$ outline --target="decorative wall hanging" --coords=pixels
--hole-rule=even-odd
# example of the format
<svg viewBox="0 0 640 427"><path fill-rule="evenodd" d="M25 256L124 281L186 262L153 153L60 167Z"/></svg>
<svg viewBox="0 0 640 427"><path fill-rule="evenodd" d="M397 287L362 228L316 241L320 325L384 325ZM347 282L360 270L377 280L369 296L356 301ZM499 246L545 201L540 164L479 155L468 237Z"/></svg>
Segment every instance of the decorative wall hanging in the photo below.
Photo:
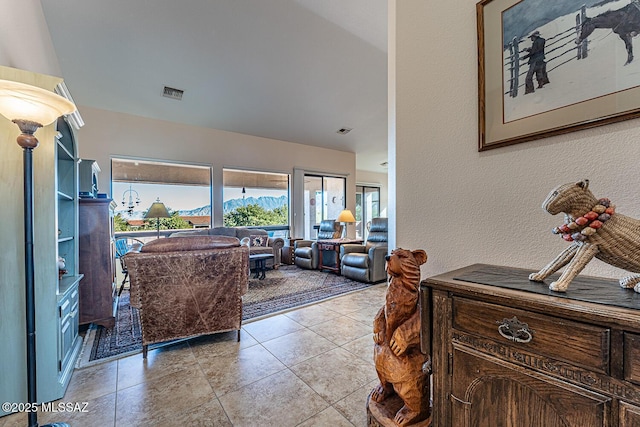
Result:
<svg viewBox="0 0 640 427"><path fill-rule="evenodd" d="M630 0L603 4L597 0L483 0L477 4L479 106L479 151L495 148L607 124L640 116L640 59L633 60L633 35L640 32L640 4Z"/></svg>

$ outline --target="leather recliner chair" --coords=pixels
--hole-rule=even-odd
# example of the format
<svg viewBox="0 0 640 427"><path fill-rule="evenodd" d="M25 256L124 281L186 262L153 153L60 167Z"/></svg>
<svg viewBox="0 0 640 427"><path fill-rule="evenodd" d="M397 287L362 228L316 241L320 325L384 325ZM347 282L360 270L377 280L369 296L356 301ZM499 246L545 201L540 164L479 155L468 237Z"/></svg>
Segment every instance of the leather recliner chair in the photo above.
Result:
<svg viewBox="0 0 640 427"><path fill-rule="evenodd" d="M341 245L340 249L341 265L341 271L342 275L351 279L362 282L375 283L386 280L387 276L385 268L385 257L388 251L388 218L373 218L365 245L349 244Z"/></svg>
<svg viewBox="0 0 640 427"><path fill-rule="evenodd" d="M147 356L148 345L172 340L235 330L239 341L242 322L242 296L248 290L249 272L249 247L240 244L238 238L222 236L187 236L176 238L157 239L146 244L137 252L131 251L124 256L130 278L131 291L130 298L131 306L139 309L142 329L143 359Z"/></svg>
<svg viewBox="0 0 640 427"><path fill-rule="evenodd" d="M319 259L318 252L317 241L307 240L299 240L294 242L294 264L302 268L309 269L317 269ZM337 239L342 236L343 226L333 220L323 220L320 224L317 240ZM324 264L331 265L331 256L335 257L335 252L326 251L327 257L323 259Z"/></svg>

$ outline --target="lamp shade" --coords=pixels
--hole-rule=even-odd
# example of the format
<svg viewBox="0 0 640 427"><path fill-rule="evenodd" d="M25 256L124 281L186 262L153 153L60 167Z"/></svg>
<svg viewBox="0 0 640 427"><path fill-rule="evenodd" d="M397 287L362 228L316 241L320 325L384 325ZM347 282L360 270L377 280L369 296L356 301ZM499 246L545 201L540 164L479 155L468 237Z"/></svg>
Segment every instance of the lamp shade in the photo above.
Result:
<svg viewBox="0 0 640 427"><path fill-rule="evenodd" d="M356 220L353 214L350 210L346 209L342 211L341 211L336 220L337 222L346 223L354 223L357 221Z"/></svg>
<svg viewBox="0 0 640 427"><path fill-rule="evenodd" d="M167 209L164 204L158 199L151 205L144 217L145 218L166 218L170 217L169 213Z"/></svg>
<svg viewBox="0 0 640 427"><path fill-rule="evenodd" d="M0 114L10 120L24 120L38 123L43 126L51 124L60 116L74 112L76 108L74 104L68 100L50 91L34 86L12 81L4 80L0 80Z"/></svg>

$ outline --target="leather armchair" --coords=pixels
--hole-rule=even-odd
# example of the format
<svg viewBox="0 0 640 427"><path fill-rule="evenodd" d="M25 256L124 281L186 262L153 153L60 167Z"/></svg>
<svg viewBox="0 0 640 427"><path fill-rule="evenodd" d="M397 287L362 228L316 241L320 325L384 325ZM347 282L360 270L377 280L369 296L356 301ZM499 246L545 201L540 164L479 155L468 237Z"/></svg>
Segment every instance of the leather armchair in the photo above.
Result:
<svg viewBox="0 0 640 427"><path fill-rule="evenodd" d="M301 268L312 269L317 269L319 260L318 249L316 241L306 240L298 240L294 242L294 263ZM341 237L343 228L343 226L333 220L323 220L320 225L317 240L337 239ZM325 259L325 264L330 264L330 261ZM327 256L333 256L328 253L327 251Z"/></svg>
<svg viewBox="0 0 640 427"><path fill-rule="evenodd" d="M341 265L341 271L342 275L351 279L363 282L374 283L380 282L386 280L387 276L385 268L385 257L388 251L388 218L374 218L371 223L367 240L364 245L350 244L341 245L340 249Z"/></svg>
<svg viewBox="0 0 640 427"><path fill-rule="evenodd" d="M242 295L248 290L249 270L249 248L234 237L218 236L185 236L178 238L157 239L146 244L137 252L129 252L124 257L130 277L131 306L139 309L142 329L143 358L147 356L147 345L176 339L236 330L240 339L242 315Z"/></svg>

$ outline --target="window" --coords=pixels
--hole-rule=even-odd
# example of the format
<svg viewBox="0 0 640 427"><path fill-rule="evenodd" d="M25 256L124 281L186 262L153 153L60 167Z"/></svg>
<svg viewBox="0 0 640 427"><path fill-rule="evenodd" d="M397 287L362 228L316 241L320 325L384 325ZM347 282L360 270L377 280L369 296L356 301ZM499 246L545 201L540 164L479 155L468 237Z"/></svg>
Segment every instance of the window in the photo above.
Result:
<svg viewBox="0 0 640 427"><path fill-rule="evenodd" d="M171 218L159 218L159 230L209 227L211 223L211 167L205 166L137 159L112 158L112 197L117 206L114 219L116 232L151 231L156 229L156 221L152 219L145 219L144 215L151 205L158 199L167 207Z"/></svg>
<svg viewBox="0 0 640 427"><path fill-rule="evenodd" d="M325 219L336 219L340 213L346 206L345 196L346 192L346 178L305 174L304 179L304 239L315 239L321 221Z"/></svg>
<svg viewBox="0 0 640 427"><path fill-rule="evenodd" d="M367 224L369 224L373 218L376 218L380 216L380 188L361 185L356 185L356 210L355 214L356 222L356 237L366 240L368 232Z"/></svg>
<svg viewBox="0 0 640 427"><path fill-rule="evenodd" d="M266 229L272 237L287 237L289 226L289 175L280 173L252 171L231 169L223 169L223 201L224 225L229 227L242 226L254 226Z"/></svg>

